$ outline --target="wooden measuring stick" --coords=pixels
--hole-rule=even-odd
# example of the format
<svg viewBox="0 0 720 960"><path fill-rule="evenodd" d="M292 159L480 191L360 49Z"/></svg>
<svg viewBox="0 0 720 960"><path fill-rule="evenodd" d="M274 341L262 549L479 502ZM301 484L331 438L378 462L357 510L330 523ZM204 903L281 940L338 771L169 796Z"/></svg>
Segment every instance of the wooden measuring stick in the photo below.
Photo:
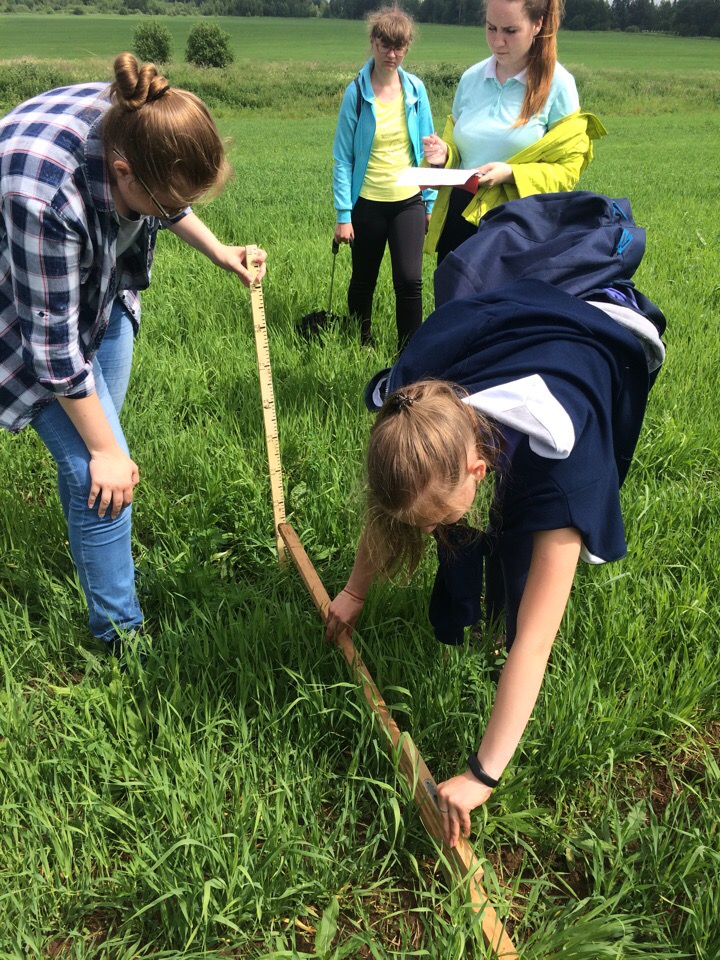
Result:
<svg viewBox="0 0 720 960"><path fill-rule="evenodd" d="M285 544L279 532L279 525L285 521L285 508L279 440L265 312L261 281L257 279L258 266L251 261L257 252L257 245L246 245L246 263L254 278L250 288L250 293L261 395L273 510L275 535L278 559L283 564L287 562Z"/></svg>
<svg viewBox="0 0 720 960"><path fill-rule="evenodd" d="M443 841L443 820L438 808L436 796L437 784L409 734L400 731L372 677L356 649L348 632L343 629L335 639L377 720L379 726L386 738L391 752L397 752L399 770L412 793L422 821L429 834L442 844L443 853L457 879L467 884L472 909L482 914L481 922L483 938L501 960L518 960L518 954L489 900L480 880L481 866L467 840L461 836L455 847L449 848ZM330 598L291 525L287 523L280 523L279 531L317 609L325 621L330 602Z"/></svg>

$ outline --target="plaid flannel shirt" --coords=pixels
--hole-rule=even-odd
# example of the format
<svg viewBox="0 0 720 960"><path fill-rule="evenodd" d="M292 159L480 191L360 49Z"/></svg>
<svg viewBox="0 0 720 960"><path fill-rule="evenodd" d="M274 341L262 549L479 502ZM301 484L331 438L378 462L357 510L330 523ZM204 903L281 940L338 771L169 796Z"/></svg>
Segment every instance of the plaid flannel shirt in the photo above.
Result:
<svg viewBox="0 0 720 960"><path fill-rule="evenodd" d="M17 433L58 396L83 397L95 392L92 362L106 330L114 299L120 294L138 328L141 306L136 291L147 288L159 219L147 217L133 246L122 255L120 276L116 268L115 244L119 227L100 135L102 117L110 105L107 84L95 83L60 88L38 96L18 106L0 121L0 426Z"/></svg>

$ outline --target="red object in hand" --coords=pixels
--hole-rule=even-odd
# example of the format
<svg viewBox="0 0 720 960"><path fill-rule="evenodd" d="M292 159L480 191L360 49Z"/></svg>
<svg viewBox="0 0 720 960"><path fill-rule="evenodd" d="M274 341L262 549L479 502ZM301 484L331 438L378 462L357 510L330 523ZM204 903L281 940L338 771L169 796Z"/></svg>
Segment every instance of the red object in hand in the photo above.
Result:
<svg viewBox="0 0 720 960"><path fill-rule="evenodd" d="M461 189L465 190L470 193L474 195L477 193L479 186L479 175L476 173L471 176L463 185L462 183Z"/></svg>

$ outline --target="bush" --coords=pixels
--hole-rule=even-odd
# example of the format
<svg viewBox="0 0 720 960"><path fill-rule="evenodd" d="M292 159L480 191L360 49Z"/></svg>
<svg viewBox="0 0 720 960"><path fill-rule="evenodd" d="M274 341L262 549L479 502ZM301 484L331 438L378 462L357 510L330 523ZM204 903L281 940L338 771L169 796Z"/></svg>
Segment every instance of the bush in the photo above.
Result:
<svg viewBox="0 0 720 960"><path fill-rule="evenodd" d="M198 23L191 31L188 37L186 48L186 60L197 66L224 67L233 62L234 54L230 46L230 36L219 27L218 23Z"/></svg>
<svg viewBox="0 0 720 960"><path fill-rule="evenodd" d="M172 56L172 39L168 28L155 19L142 23L134 30L132 43L134 52L140 60L147 62L164 63L169 62Z"/></svg>
<svg viewBox="0 0 720 960"><path fill-rule="evenodd" d="M42 92L64 85L78 82L78 79L69 79L68 75L64 70L45 63L23 58L19 58L6 66L0 71L0 115L16 105Z"/></svg>

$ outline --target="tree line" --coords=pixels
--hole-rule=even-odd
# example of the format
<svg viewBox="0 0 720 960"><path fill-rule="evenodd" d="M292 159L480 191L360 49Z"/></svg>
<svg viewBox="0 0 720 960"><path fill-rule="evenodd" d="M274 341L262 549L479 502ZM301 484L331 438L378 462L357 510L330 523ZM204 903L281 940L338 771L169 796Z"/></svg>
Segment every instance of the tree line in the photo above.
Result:
<svg viewBox="0 0 720 960"><path fill-rule="evenodd" d="M209 16L331 17L345 19L361 19L367 11L378 8L379 0L0 0L0 12L11 13L33 12L98 13L163 15L198 14ZM569 30L624 31L631 32L652 31L684 36L720 37L720 0L634 0L566 0L563 28ZM403 0L402 6L421 23L477 25L483 22L483 0Z"/></svg>

